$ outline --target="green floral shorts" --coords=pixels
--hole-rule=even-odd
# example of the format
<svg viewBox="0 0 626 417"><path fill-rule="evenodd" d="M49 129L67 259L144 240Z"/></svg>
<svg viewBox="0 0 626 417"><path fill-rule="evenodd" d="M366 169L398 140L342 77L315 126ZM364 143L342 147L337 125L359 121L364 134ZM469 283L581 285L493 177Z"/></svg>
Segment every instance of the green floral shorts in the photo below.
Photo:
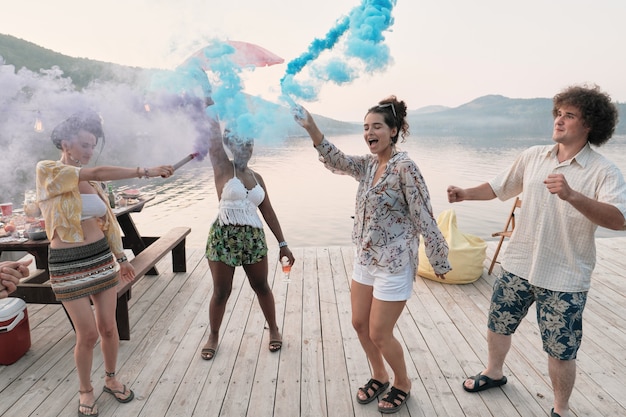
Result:
<svg viewBox="0 0 626 417"><path fill-rule="evenodd" d="M526 280L504 270L502 277L496 280L492 297L488 320L488 328L498 334L509 335L513 334L527 313L531 305L536 302L536 308L537 320L542 339L544 351L553 357L562 360L570 360L575 359L582 340L582 317L587 298L587 292L558 292L537 287L531 284Z"/></svg>
<svg viewBox="0 0 626 417"><path fill-rule="evenodd" d="M206 247L206 257L211 261L219 261L233 267L258 263L267 255L268 250L263 229L250 226L228 225L222 225L216 220L212 225L210 229Z"/></svg>

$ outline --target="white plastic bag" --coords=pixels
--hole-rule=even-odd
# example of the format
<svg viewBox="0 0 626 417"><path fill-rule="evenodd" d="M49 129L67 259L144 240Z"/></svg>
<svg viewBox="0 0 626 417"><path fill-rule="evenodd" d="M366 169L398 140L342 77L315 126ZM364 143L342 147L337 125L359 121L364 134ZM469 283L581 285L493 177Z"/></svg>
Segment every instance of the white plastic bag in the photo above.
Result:
<svg viewBox="0 0 626 417"><path fill-rule="evenodd" d="M426 255L423 238L420 243L419 254L418 275L425 278L444 283L451 284L467 284L475 281L482 275L484 268L483 264L486 256L486 249L487 245L484 240L477 236L463 233L457 229L456 215L453 209L441 212L437 219L437 224L448 244L449 250L448 259L452 267L451 271L445 274L446 279L444 280L437 278L432 268Z"/></svg>

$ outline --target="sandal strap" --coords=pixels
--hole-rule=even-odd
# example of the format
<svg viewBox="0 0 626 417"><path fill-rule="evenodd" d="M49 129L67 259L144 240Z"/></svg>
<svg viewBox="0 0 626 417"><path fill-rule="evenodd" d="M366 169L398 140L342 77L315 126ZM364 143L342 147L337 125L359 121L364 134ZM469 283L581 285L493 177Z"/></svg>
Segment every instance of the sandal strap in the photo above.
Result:
<svg viewBox="0 0 626 417"><path fill-rule="evenodd" d="M93 392L94 390L93 386L92 385L91 389L89 389L84 391L79 389L78 393L79 392L81 394L87 394Z"/></svg>
<svg viewBox="0 0 626 417"><path fill-rule="evenodd" d="M371 378L366 384L359 388L359 389L365 396L367 400L373 397L378 395L381 389L386 389L389 383L383 383L375 379Z"/></svg>
<svg viewBox="0 0 626 417"><path fill-rule="evenodd" d="M375 392L381 388L384 384L378 380L371 378L365 385L359 388L369 397L370 396L369 391L369 390L373 390Z"/></svg>
<svg viewBox="0 0 626 417"><path fill-rule="evenodd" d="M98 412L96 410L94 413L95 406L96 408L96 403L95 403L91 405L83 404L79 402L79 408L78 412L79 416L98 416ZM81 407L82 408L89 410L88 414L81 411Z"/></svg>
<svg viewBox="0 0 626 417"><path fill-rule="evenodd" d="M79 403L79 409L80 407L87 408L91 411L93 411L93 410L96 406L95 402L94 404L90 406L91 405L87 405L85 404Z"/></svg>
<svg viewBox="0 0 626 417"><path fill-rule="evenodd" d="M388 393L381 400L394 405L394 407L397 407L403 404L403 403L407 398L409 394L393 386Z"/></svg>

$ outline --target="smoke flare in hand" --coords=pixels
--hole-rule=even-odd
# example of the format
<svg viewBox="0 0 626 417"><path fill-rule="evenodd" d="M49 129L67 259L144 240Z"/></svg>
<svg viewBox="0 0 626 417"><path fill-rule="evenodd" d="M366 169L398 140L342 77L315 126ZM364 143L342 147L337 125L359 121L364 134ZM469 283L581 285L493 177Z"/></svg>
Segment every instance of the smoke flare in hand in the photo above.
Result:
<svg viewBox="0 0 626 417"><path fill-rule="evenodd" d="M190 154L173 165L174 169L176 170L178 169L190 161L200 155L198 154L200 153L194 153Z"/></svg>

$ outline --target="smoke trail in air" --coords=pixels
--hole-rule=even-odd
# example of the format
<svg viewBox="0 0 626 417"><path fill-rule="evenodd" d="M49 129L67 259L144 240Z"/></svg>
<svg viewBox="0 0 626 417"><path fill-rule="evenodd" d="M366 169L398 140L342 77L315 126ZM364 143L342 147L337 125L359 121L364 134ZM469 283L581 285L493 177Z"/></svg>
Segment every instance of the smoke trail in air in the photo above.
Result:
<svg viewBox="0 0 626 417"><path fill-rule="evenodd" d="M362 73L371 73L384 70L391 62L388 46L383 43L385 39L383 33L389 29L393 23L392 11L397 0L362 0L361 5L353 9L349 15L338 20L335 26L331 28L323 39L315 39L303 54L288 63L286 72L281 81L282 96L290 105L294 105L294 98L312 102L317 99L321 86L326 82L332 82L340 85L350 83ZM320 62L321 56L326 52L332 56L325 62Z"/></svg>
<svg viewBox="0 0 626 417"><path fill-rule="evenodd" d="M251 49L240 48L238 51L232 44L244 44L244 42L225 42L218 40L213 40L172 72L160 74L152 80L152 91L166 92L184 97L172 103L176 107L184 107L196 121L197 137L193 150L199 153L201 160L208 152L208 127L205 115L198 115L198 111L205 112L203 104L207 98L212 104L205 110L211 117L216 117L234 134L241 137L253 138L266 142L280 138L293 122L287 114L277 115L278 105L254 98L244 93L244 87L241 77L242 71L255 69L255 62L264 59L252 56L255 49L252 44L247 44ZM274 60L266 65L282 62L281 58L275 56L279 61Z"/></svg>

